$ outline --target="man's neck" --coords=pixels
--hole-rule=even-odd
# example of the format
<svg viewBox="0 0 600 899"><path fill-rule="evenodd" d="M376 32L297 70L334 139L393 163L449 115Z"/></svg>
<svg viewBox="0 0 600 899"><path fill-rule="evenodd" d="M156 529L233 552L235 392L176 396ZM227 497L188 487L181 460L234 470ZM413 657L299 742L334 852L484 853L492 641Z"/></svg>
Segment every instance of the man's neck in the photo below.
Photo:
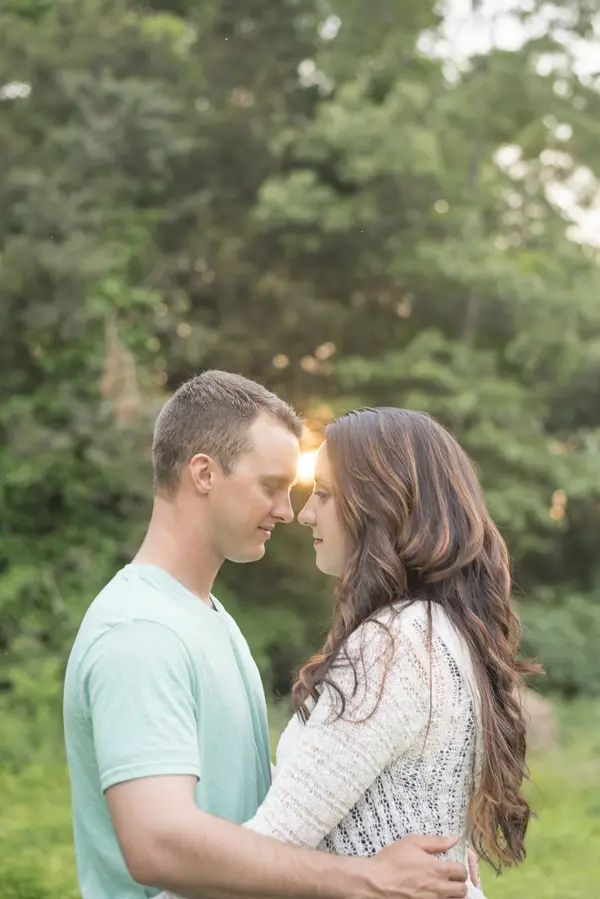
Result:
<svg viewBox="0 0 600 899"><path fill-rule="evenodd" d="M148 564L160 567L208 605L213 605L210 596L214 581L223 561L215 553L208 538L203 540L200 532L191 533L186 530L179 519L176 506L162 500L156 500L148 530L140 548L133 560L133 564Z"/></svg>

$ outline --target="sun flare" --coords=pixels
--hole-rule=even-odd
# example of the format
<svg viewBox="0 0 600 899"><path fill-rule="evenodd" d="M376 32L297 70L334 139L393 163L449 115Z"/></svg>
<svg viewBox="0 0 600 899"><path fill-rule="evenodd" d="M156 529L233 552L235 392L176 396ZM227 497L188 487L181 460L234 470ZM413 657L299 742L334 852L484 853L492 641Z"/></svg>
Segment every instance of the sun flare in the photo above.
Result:
<svg viewBox="0 0 600 899"><path fill-rule="evenodd" d="M311 484L314 478L314 473L318 451L318 450L300 453L297 471L297 480L299 484Z"/></svg>

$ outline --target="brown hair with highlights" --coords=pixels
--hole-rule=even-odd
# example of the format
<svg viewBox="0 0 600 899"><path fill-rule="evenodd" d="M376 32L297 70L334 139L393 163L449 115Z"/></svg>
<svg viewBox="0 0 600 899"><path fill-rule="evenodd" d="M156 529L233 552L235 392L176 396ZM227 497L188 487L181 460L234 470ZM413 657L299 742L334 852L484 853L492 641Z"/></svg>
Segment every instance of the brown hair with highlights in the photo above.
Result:
<svg viewBox="0 0 600 899"><path fill-rule="evenodd" d="M333 496L349 549L348 563L334 591L334 620L322 650L301 669L293 690L293 706L305 720L308 716L307 697L318 698L318 687L326 682L339 692L330 672L334 663L354 630L386 606L398 601L424 599L441 607L469 646L481 699L483 755L480 779L470 806L471 841L478 853L499 869L525 860L524 838L532 812L520 789L526 774L526 726L521 705L523 677L541 671L538 665L518 659L520 627L510 599L509 559L505 543L489 514L475 470L467 454L447 430L425 413L395 408L380 408L349 412L326 427L325 440L333 477Z"/></svg>
<svg viewBox="0 0 600 899"><path fill-rule="evenodd" d="M303 428L301 420L290 405L261 385L238 374L215 370L208 370L182 384L161 410L155 425L152 452L155 492L171 496L177 491L182 471L187 463L198 453L204 453L215 459L226 473L230 472L238 456L250 449L248 430L260 412L268 412L299 439Z"/></svg>

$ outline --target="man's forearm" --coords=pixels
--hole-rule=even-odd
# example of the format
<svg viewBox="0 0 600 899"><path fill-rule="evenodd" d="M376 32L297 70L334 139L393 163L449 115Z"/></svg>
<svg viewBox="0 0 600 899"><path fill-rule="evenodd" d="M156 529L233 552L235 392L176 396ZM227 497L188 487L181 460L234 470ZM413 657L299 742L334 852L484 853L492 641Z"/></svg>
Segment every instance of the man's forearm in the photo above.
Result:
<svg viewBox="0 0 600 899"><path fill-rule="evenodd" d="M131 875L138 883L157 887L188 899L417 899L456 899L467 895L465 866L436 857L456 845L457 840L443 837L408 837L381 850L376 859L343 857L289 845L202 812L195 806L192 793L193 779L155 777L126 782L107 791L107 800L122 853Z"/></svg>
<svg viewBox="0 0 600 899"><path fill-rule="evenodd" d="M220 819L195 815L175 828L166 829L154 844L148 858L141 882L154 884L188 899L278 899L283 896L298 899L358 899L374 893L368 875L369 868L364 859L339 857L328 853L295 847L255 833Z"/></svg>

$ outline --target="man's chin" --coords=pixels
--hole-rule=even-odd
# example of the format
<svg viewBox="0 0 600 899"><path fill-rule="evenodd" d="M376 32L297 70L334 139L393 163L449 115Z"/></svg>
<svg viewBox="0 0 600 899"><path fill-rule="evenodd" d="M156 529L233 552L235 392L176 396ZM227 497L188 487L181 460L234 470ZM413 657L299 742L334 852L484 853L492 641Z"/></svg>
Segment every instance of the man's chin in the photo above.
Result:
<svg viewBox="0 0 600 899"><path fill-rule="evenodd" d="M253 548L242 554L238 552L227 556L227 560L239 564L243 564L258 561L264 557L266 550L265 544L263 544Z"/></svg>

